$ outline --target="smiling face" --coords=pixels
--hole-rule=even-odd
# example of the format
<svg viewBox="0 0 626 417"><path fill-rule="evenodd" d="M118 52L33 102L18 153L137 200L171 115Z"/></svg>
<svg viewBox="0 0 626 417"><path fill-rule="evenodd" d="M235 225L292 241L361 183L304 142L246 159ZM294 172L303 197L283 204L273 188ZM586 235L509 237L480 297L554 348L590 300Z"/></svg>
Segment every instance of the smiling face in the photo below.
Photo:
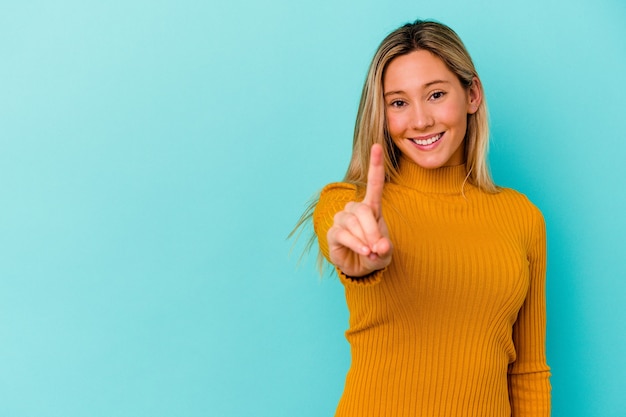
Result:
<svg viewBox="0 0 626 417"><path fill-rule="evenodd" d="M474 78L470 88L463 87L458 78L439 57L426 50L418 50L395 58L387 66L384 76L383 83L386 121L388 131L393 141L403 155L422 167L429 169L462 164L465 160L464 140L467 128L467 116L477 111L482 98L482 91L478 79Z"/></svg>

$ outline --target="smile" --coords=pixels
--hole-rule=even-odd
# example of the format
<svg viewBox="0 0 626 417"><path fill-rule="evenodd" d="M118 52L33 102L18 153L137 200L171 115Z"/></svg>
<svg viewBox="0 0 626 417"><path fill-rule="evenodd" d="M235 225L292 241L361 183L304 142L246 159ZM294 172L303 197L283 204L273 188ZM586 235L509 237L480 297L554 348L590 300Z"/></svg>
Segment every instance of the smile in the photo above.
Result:
<svg viewBox="0 0 626 417"><path fill-rule="evenodd" d="M440 133L436 135L426 139L411 139L411 141L418 145L423 146L431 145L439 140L440 140L444 133Z"/></svg>

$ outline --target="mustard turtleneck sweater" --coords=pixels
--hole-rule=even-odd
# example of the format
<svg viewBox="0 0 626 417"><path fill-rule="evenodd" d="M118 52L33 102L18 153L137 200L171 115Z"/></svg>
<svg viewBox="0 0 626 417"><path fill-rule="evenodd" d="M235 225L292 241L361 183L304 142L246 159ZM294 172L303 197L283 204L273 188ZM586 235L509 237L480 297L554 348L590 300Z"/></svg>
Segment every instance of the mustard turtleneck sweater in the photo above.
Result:
<svg viewBox="0 0 626 417"><path fill-rule="evenodd" d="M496 194L488 194L465 182L465 166L426 170L405 159L400 161L399 178L396 183L386 183L383 195L383 212L394 247L392 262L386 269L362 278L350 278L338 271L345 293L350 316L346 337L351 347L352 363L346 378L344 391L336 412L336 417L544 417L550 414L550 374L545 355L545 282L546 248L545 225L540 212L523 194L505 188ZM348 201L361 201L365 191L346 183L333 183L323 189L313 217L321 252L328 258L327 232L335 215Z"/></svg>

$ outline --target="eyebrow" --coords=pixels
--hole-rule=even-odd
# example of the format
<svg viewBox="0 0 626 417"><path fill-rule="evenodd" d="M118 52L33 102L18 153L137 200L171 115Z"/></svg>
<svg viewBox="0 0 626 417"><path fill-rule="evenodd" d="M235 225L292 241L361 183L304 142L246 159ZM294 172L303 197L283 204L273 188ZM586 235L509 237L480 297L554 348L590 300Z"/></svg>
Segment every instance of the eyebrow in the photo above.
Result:
<svg viewBox="0 0 626 417"><path fill-rule="evenodd" d="M433 85L438 84L447 84L451 83L449 81L441 80L433 80L423 85L423 88L427 88ZM405 92L401 90L397 90L395 91L391 91L384 93L384 97L395 94L401 94Z"/></svg>

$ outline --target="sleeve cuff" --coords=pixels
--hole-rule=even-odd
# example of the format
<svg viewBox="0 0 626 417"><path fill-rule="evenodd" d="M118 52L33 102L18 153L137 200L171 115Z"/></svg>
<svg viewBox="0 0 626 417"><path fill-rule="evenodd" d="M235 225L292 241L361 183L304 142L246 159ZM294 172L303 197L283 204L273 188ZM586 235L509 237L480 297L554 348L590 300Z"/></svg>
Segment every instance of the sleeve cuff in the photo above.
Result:
<svg viewBox="0 0 626 417"><path fill-rule="evenodd" d="M360 277L352 277L348 276L342 272L339 268L335 267L337 273L340 280L343 285L348 286L369 286L378 284L382 279L383 274L387 268L375 271L367 275Z"/></svg>

